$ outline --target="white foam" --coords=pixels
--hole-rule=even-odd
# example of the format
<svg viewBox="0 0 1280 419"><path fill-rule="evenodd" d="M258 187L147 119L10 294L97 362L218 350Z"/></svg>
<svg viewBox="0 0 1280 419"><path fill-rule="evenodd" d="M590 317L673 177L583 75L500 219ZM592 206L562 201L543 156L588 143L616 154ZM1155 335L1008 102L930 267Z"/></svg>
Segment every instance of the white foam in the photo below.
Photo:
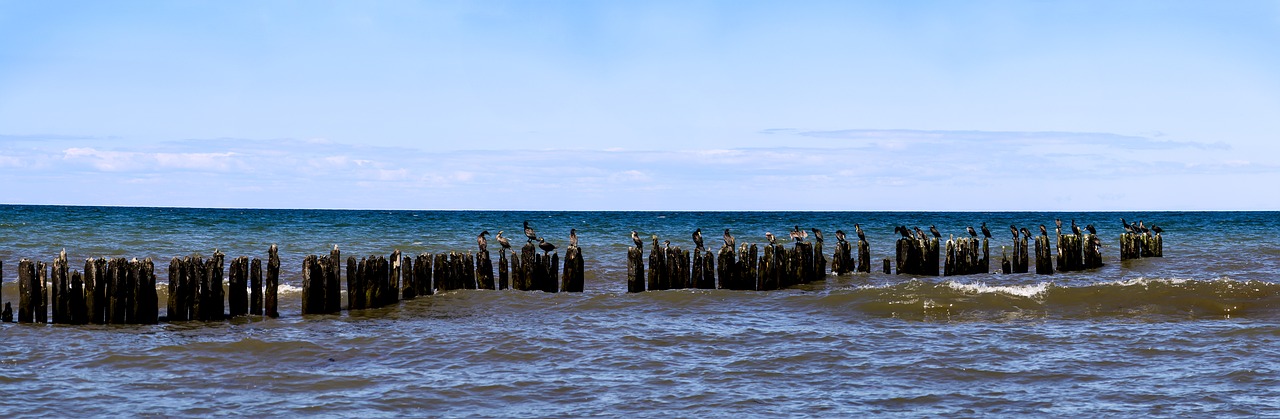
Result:
<svg viewBox="0 0 1280 419"><path fill-rule="evenodd" d="M1050 284L1046 282L1030 285L1000 286L990 286L980 282L978 283L968 284L952 282L947 282L943 284L955 290L970 293L978 294L987 293L1000 293L1018 296L1026 298L1034 298L1042 296L1047 291Z"/></svg>

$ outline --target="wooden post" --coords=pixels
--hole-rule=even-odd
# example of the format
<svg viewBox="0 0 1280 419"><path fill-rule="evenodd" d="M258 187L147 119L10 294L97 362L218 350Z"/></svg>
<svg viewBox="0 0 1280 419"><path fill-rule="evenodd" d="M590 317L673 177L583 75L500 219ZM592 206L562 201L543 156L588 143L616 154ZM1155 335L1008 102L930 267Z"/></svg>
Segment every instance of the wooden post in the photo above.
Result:
<svg viewBox="0 0 1280 419"><path fill-rule="evenodd" d="M418 295L434 295L433 270L432 262L434 260L432 255L424 252L418 255L415 264L415 283Z"/></svg>
<svg viewBox="0 0 1280 419"><path fill-rule="evenodd" d="M990 273L990 255L988 239L984 237L982 239L982 256L981 260L979 264L980 273Z"/></svg>
<svg viewBox="0 0 1280 419"><path fill-rule="evenodd" d="M718 287L721 289L732 289L735 284L736 278L734 270L736 266L734 250L730 247L723 245L719 252L718 257L719 268L718 275L719 282Z"/></svg>
<svg viewBox="0 0 1280 419"><path fill-rule="evenodd" d="M206 317L202 320L214 320L218 321L225 320L224 294L222 285L224 270L224 254L216 250L210 260L206 262L207 275L210 293L206 301L208 310Z"/></svg>
<svg viewBox="0 0 1280 419"><path fill-rule="evenodd" d="M28 259L20 259L18 267L19 289L19 298L18 323L32 323L36 321L35 313L40 304L39 301L40 295L38 278L35 271L35 263Z"/></svg>
<svg viewBox="0 0 1280 419"><path fill-rule="evenodd" d="M463 287L465 289L478 289L479 286L474 255L469 252L461 255L463 264L463 276L464 280Z"/></svg>
<svg viewBox="0 0 1280 419"><path fill-rule="evenodd" d="M109 299L108 305L109 309L107 319L108 324L124 324L126 319L125 310L127 302L126 290L127 276L127 261L122 258L113 258L108 261L107 270L107 279Z"/></svg>
<svg viewBox="0 0 1280 419"><path fill-rule="evenodd" d="M524 291L528 291L534 289L535 277L534 279L535 266L537 263L537 247L530 242L521 248L521 283L515 288Z"/></svg>
<svg viewBox="0 0 1280 419"><path fill-rule="evenodd" d="M451 284L448 278L450 270L448 263L448 254L444 253L435 255L433 265L433 279L435 292L443 292L448 291Z"/></svg>
<svg viewBox="0 0 1280 419"><path fill-rule="evenodd" d="M1009 258L1008 259L1007 251L1002 251L1001 264L1001 272L1006 275L1012 273L1012 269L1013 265Z"/></svg>
<svg viewBox="0 0 1280 419"><path fill-rule="evenodd" d="M584 292L585 286L585 278L584 261L581 252L581 248L577 246L570 246L566 252L565 263L565 276L562 289L566 292ZM685 255L687 262L687 251Z"/></svg>
<svg viewBox="0 0 1280 419"><path fill-rule="evenodd" d="M493 267L490 254L486 249L476 255L477 283L479 289L493 290L497 289L494 279ZM568 254L566 254L566 261L568 261ZM570 265L566 263L566 269Z"/></svg>
<svg viewBox="0 0 1280 419"><path fill-rule="evenodd" d="M627 285L629 293L637 293L645 291L645 271L643 250L633 246L628 248L627 277Z"/></svg>
<svg viewBox="0 0 1280 419"><path fill-rule="evenodd" d="M403 301L416 298L418 288L416 284L417 280L416 276L417 272L414 263L414 258L411 256L402 256L401 283L401 293Z"/></svg>
<svg viewBox="0 0 1280 419"><path fill-rule="evenodd" d="M229 316L232 317L242 316L248 314L248 258L243 256L232 259L229 269L228 292L228 302Z"/></svg>
<svg viewBox="0 0 1280 419"><path fill-rule="evenodd" d="M555 293L559 292L559 282L558 273L560 264L559 261L558 253L551 253L549 263L546 267L546 278L543 284L544 286L543 291L548 292Z"/></svg>
<svg viewBox="0 0 1280 419"><path fill-rule="evenodd" d="M1103 266L1101 251L1101 242L1097 235L1093 234L1086 234L1082 243L1083 249L1083 269L1095 269Z"/></svg>
<svg viewBox="0 0 1280 419"><path fill-rule="evenodd" d="M872 269L870 264L871 259L869 249L869 243L864 240L859 240L858 245L858 266L856 270L859 272L870 273Z"/></svg>
<svg viewBox="0 0 1280 419"><path fill-rule="evenodd" d="M700 289L715 289L717 284L716 279L716 258L712 256L710 252L704 249L703 264L703 276L698 279L697 287Z"/></svg>
<svg viewBox="0 0 1280 419"><path fill-rule="evenodd" d="M0 312L0 321L7 323L9 322L13 322L13 313L12 308L10 302L4 302L3 312Z"/></svg>
<svg viewBox="0 0 1280 419"><path fill-rule="evenodd" d="M145 258L140 264L140 279L138 293L138 313L135 318L138 323L143 324L158 324L159 319L158 310L157 280L156 279L153 260L150 258Z"/></svg>
<svg viewBox="0 0 1280 419"><path fill-rule="evenodd" d="M324 262L325 271L324 300L324 313L338 313L341 309L341 281L342 261L339 248L335 245L331 251L327 261Z"/></svg>
<svg viewBox="0 0 1280 419"><path fill-rule="evenodd" d="M303 260L302 273L302 305L301 310L303 315L310 314L316 314L323 313L324 301L323 292L324 280L323 271L319 265L318 258L314 255L309 255Z"/></svg>
<svg viewBox="0 0 1280 419"><path fill-rule="evenodd" d="M264 309L267 316L273 318L279 318L278 305L278 292L280 265L277 246L274 244L269 247L269 255L265 285L264 304Z"/></svg>
<svg viewBox="0 0 1280 419"><path fill-rule="evenodd" d="M886 274L891 274L891 260L888 258L884 258L882 263L883 267L883 273Z"/></svg>
<svg viewBox="0 0 1280 419"><path fill-rule="evenodd" d="M509 262L507 256L507 252L504 250L500 250L500 257L498 270L499 274L498 281L498 290L504 290L510 287Z"/></svg>
<svg viewBox="0 0 1280 419"><path fill-rule="evenodd" d="M348 256L346 263L346 268L347 274L346 278L348 297L348 310L358 310L366 308L365 291L363 285L364 276L362 270L363 262L356 259L355 256Z"/></svg>
<svg viewBox="0 0 1280 419"><path fill-rule="evenodd" d="M260 259L255 257L251 259L250 276L250 314L259 316L263 315L262 270L262 264Z"/></svg>
<svg viewBox="0 0 1280 419"><path fill-rule="evenodd" d="M1014 243L1014 251L1012 271L1014 273L1027 273L1029 269L1028 238L1029 237L1021 236Z"/></svg>
<svg viewBox="0 0 1280 419"><path fill-rule="evenodd" d="M176 322L189 320L186 302L183 297L185 293L185 285L183 261L180 257L173 257L168 268L168 296L166 317L169 322ZM87 306L91 322L94 309L92 301L93 290L92 259L86 262L85 271Z"/></svg>
<svg viewBox="0 0 1280 419"><path fill-rule="evenodd" d="M650 250L648 258L648 284L647 289L651 291L666 290L667 288L664 283L665 279L665 267L663 261L664 252L655 245Z"/></svg>
<svg viewBox="0 0 1280 419"><path fill-rule="evenodd" d="M823 252L823 242L813 242L812 256L814 260L813 265L813 281L822 281L826 279L827 260Z"/></svg>
<svg viewBox="0 0 1280 419"><path fill-rule="evenodd" d="M70 289L71 293L69 300L70 309L69 307L70 314L69 323L79 325L86 324L87 320L87 312L85 308L85 298L82 275L79 271L71 271L71 285Z"/></svg>
<svg viewBox="0 0 1280 419"><path fill-rule="evenodd" d="M1051 275L1053 271L1052 251L1050 245L1049 237L1045 235L1041 235L1035 237L1036 267L1036 274Z"/></svg>

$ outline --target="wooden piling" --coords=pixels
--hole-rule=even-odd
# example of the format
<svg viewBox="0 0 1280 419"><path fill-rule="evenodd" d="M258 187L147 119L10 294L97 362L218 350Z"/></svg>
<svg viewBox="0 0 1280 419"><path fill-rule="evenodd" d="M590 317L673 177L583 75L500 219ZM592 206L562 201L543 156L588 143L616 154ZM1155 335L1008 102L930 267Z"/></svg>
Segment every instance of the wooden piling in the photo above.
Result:
<svg viewBox="0 0 1280 419"><path fill-rule="evenodd" d="M652 291L664 290L668 289L666 282L665 259L665 253L655 245L650 248L648 259L648 281L647 290Z"/></svg>
<svg viewBox="0 0 1280 419"><path fill-rule="evenodd" d="M1029 269L1028 237L1023 236L1014 241L1014 249L1012 265L1011 267L1012 273L1027 273Z"/></svg>
<svg viewBox="0 0 1280 419"><path fill-rule="evenodd" d="M69 300L69 316L68 321L70 324L81 325L87 323L88 316L85 305L85 298L82 274L78 271L71 271L70 289L71 293Z"/></svg>
<svg viewBox="0 0 1280 419"><path fill-rule="evenodd" d="M63 324L70 323L70 294L69 271L68 269L65 250L63 250L53 262L51 267L50 278L51 287L50 294L52 313L51 317L52 323L59 324Z"/></svg>
<svg viewBox="0 0 1280 419"><path fill-rule="evenodd" d="M504 290L510 287L509 262L506 250L500 250L500 257L498 271L498 290Z"/></svg>
<svg viewBox="0 0 1280 419"><path fill-rule="evenodd" d="M1035 237L1036 269L1036 274L1049 275L1053 274L1054 269L1049 237L1045 235L1041 235Z"/></svg>
<svg viewBox="0 0 1280 419"><path fill-rule="evenodd" d="M629 293L637 293L646 291L644 257L643 252L640 248L634 247L628 247L627 277L627 288Z"/></svg>
<svg viewBox="0 0 1280 419"><path fill-rule="evenodd" d="M883 273L886 274L891 274L891 260L888 258L884 258L882 263Z"/></svg>
<svg viewBox="0 0 1280 419"><path fill-rule="evenodd" d="M250 275L250 314L259 316L263 315L263 287L262 264L260 259L255 257L251 260Z"/></svg>
<svg viewBox="0 0 1280 419"><path fill-rule="evenodd" d="M716 279L716 258L712 256L710 252L704 250L702 276L697 281L697 288L702 289L715 289L717 284Z"/></svg>
<svg viewBox="0 0 1280 419"><path fill-rule="evenodd" d="M205 263L207 283L209 285L207 297L202 303L202 307L207 308L206 315L200 320L209 321L220 321L226 318L225 311L223 285L224 265L225 255L216 250L206 264Z"/></svg>
<svg viewBox="0 0 1280 419"><path fill-rule="evenodd" d="M40 304L40 297L42 294L39 290L40 285L35 270L36 265L33 261L24 258L20 260L18 267L19 297L18 323L32 323L36 321L35 313Z"/></svg>
<svg viewBox="0 0 1280 419"><path fill-rule="evenodd" d="M433 255L424 252L418 255L415 264L415 286L417 289L417 295L433 295L435 287L433 280Z"/></svg>
<svg viewBox="0 0 1280 419"><path fill-rule="evenodd" d="M1097 235L1093 234L1086 234L1082 243L1083 249L1083 269L1096 269L1104 266L1101 251L1101 242Z"/></svg>
<svg viewBox="0 0 1280 419"><path fill-rule="evenodd" d="M267 274L265 282L264 305L264 311L268 317L275 318L279 318L278 305L278 292L280 265L277 246L274 244L269 247L269 256L267 268Z"/></svg>
<svg viewBox="0 0 1280 419"><path fill-rule="evenodd" d="M0 322L4 322L6 323L13 322L13 311L10 302L4 302L4 307L2 312L0 312Z"/></svg>
<svg viewBox="0 0 1280 419"><path fill-rule="evenodd" d="M323 264L325 271L324 279L325 283L324 288L325 313L336 313L340 312L341 302L341 278L342 264L341 253L336 244L331 250L328 258Z"/></svg>
<svg viewBox="0 0 1280 419"><path fill-rule="evenodd" d="M476 276L478 289L495 290L497 286L494 280L494 272L490 254L486 249L476 254ZM570 267L566 262L566 268ZM566 254L566 260L569 258Z"/></svg>
<svg viewBox="0 0 1280 419"><path fill-rule="evenodd" d="M228 303L229 317L243 316L248 314L248 258L243 256L232 259L229 267L228 278L228 293L227 291Z"/></svg>
<svg viewBox="0 0 1280 419"><path fill-rule="evenodd" d="M349 310L360 310L366 308L366 295L363 283L364 276L361 270L361 261L357 260L354 256L348 256L346 263L346 268L347 274L346 278L348 298L347 305Z"/></svg>
<svg viewBox="0 0 1280 419"><path fill-rule="evenodd" d="M405 255L407 256L402 256L401 277L401 294L402 300L408 300L416 298L418 288L416 284L417 280L417 271L414 262L414 257Z"/></svg>
<svg viewBox="0 0 1280 419"><path fill-rule="evenodd" d="M872 268L869 247L869 242L860 239L858 243L858 257L857 272L870 273Z"/></svg>
<svg viewBox="0 0 1280 419"><path fill-rule="evenodd" d="M733 289L736 285L736 268L735 253L733 248L726 246L722 246L718 254L717 261L719 266L718 275L718 288L723 289Z"/></svg>
<svg viewBox="0 0 1280 419"><path fill-rule="evenodd" d="M566 250L565 263L565 269L563 278L562 289L566 292L584 292L585 284L585 278L584 261L581 252L581 248L577 246L571 246ZM689 256L686 251L685 256Z"/></svg>
<svg viewBox="0 0 1280 419"><path fill-rule="evenodd" d="M302 293L301 310L302 314L321 314L325 312L324 289L325 281L324 274L325 270L321 265L319 258L314 255L309 255L304 258L302 269Z"/></svg>

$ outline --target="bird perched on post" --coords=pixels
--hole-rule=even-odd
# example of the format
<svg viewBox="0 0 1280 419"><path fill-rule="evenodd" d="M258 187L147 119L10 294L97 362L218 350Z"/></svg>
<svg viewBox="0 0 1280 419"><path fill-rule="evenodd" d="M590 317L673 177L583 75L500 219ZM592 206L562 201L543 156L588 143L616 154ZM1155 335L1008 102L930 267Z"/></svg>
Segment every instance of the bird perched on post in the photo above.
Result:
<svg viewBox="0 0 1280 419"><path fill-rule="evenodd" d="M1163 232L1163 229L1158 226L1153 224L1153 226L1149 230L1159 235Z"/></svg>
<svg viewBox="0 0 1280 419"><path fill-rule="evenodd" d="M1063 224L1061 219L1055 219L1056 230L1056 234L1060 236L1061 234L1062 236L1062 228Z"/></svg>
<svg viewBox="0 0 1280 419"><path fill-rule="evenodd" d="M1087 226L1086 224L1086 230L1090 232L1088 233L1095 235L1097 234L1096 229L1092 224L1088 224Z"/></svg>
<svg viewBox="0 0 1280 419"><path fill-rule="evenodd" d="M814 234L815 238L815 241L819 244L823 244L824 240L823 234L821 230L817 228L811 228L811 230Z"/></svg>
<svg viewBox="0 0 1280 419"><path fill-rule="evenodd" d="M971 237L975 238L977 237L977 233L975 229L971 226L969 226L967 227L967 231L971 236Z"/></svg>
<svg viewBox="0 0 1280 419"><path fill-rule="evenodd" d="M723 237L724 245L732 249L735 246L736 242L734 238L730 233L730 229L726 228L724 231Z"/></svg>
<svg viewBox="0 0 1280 419"><path fill-rule="evenodd" d="M653 247L653 251L659 248L659 239L657 235L652 233L651 238Z"/></svg>
<svg viewBox="0 0 1280 419"><path fill-rule="evenodd" d="M668 240L664 240L663 243L663 251L670 250L670 241Z"/></svg>
<svg viewBox="0 0 1280 419"><path fill-rule="evenodd" d="M904 226L896 226L894 232L900 234L902 238L910 238L911 234L910 230Z"/></svg>
<svg viewBox="0 0 1280 419"><path fill-rule="evenodd" d="M695 250L699 249L703 249L704 246L703 241L703 237L700 228L697 228L692 234L692 238L695 244Z"/></svg>
<svg viewBox="0 0 1280 419"><path fill-rule="evenodd" d="M798 225L796 225L793 230L789 233L791 239L792 239L796 242L800 242L804 240L805 236L808 234L799 229Z"/></svg>
<svg viewBox="0 0 1280 419"><path fill-rule="evenodd" d="M935 224L930 226L930 231L935 238L940 238L941 236L940 231L936 228Z"/></svg>
<svg viewBox="0 0 1280 419"><path fill-rule="evenodd" d="M1014 241L1017 241L1019 236L1019 232L1018 228L1014 225L1010 224L1010 230Z"/></svg>
<svg viewBox="0 0 1280 419"><path fill-rule="evenodd" d="M572 227L569 236L569 247L574 248L578 247L578 238L576 234L576 229Z"/></svg>
<svg viewBox="0 0 1280 419"><path fill-rule="evenodd" d="M631 230L631 238L637 249L643 250L643 242L638 235L638 234L635 230Z"/></svg>
<svg viewBox="0 0 1280 419"><path fill-rule="evenodd" d="M837 230L835 233L835 237L837 238L838 243L842 244L847 242L845 233L841 230Z"/></svg>
<svg viewBox="0 0 1280 419"><path fill-rule="evenodd" d="M1023 237L1027 239L1032 239L1032 234L1030 230L1024 227L1020 229L1021 232Z"/></svg>
<svg viewBox="0 0 1280 419"><path fill-rule="evenodd" d="M914 229L916 236L919 240L928 240L927 236L924 232L919 226L915 226Z"/></svg>
<svg viewBox="0 0 1280 419"><path fill-rule="evenodd" d="M991 238L992 236L990 231L986 225L984 221L981 225L981 231L983 234L985 238Z"/></svg>
<svg viewBox="0 0 1280 419"><path fill-rule="evenodd" d="M503 236L503 231L499 231L495 237L498 242L501 246L503 251L510 250L511 246L509 239Z"/></svg>
<svg viewBox="0 0 1280 419"><path fill-rule="evenodd" d="M544 257L551 251L555 250L556 246L549 242L547 242L542 238L538 238L537 240L539 243L538 247L544 251Z"/></svg>
<svg viewBox="0 0 1280 419"><path fill-rule="evenodd" d="M770 244L771 245L777 245L776 237L770 232L766 232L765 235L766 238Z"/></svg>
<svg viewBox="0 0 1280 419"><path fill-rule="evenodd" d="M865 235L863 230L860 226L859 224L855 223L854 227L856 235L858 236L860 241L865 241Z"/></svg>
<svg viewBox="0 0 1280 419"><path fill-rule="evenodd" d="M531 243L538 239L535 230L529 226L529 221L525 220L523 226L525 235L528 237L528 242Z"/></svg>
<svg viewBox="0 0 1280 419"><path fill-rule="evenodd" d="M477 236L476 241L479 248L479 252L487 252L487 239L485 236L489 234L488 230L483 231Z"/></svg>
<svg viewBox="0 0 1280 419"><path fill-rule="evenodd" d="M1120 218L1122 225L1122 226L1127 233L1134 233L1134 231L1132 227L1127 223L1123 217Z"/></svg>
<svg viewBox="0 0 1280 419"><path fill-rule="evenodd" d="M1039 226L1042 237L1043 236L1047 236L1047 230L1045 226L1045 225L1042 224Z"/></svg>
<svg viewBox="0 0 1280 419"><path fill-rule="evenodd" d="M1081 230L1076 224L1073 218L1071 221L1071 229L1073 234L1078 236L1082 234Z"/></svg>

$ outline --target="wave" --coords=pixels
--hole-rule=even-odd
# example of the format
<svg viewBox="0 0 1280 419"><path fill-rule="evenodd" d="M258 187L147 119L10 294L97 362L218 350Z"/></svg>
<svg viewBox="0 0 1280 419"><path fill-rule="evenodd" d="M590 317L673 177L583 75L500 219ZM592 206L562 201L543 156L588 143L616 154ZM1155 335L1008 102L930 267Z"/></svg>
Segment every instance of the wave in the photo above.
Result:
<svg viewBox="0 0 1280 419"><path fill-rule="evenodd" d="M1172 278L1139 278L1074 286L1047 282L1013 285L989 285L985 283L964 283L948 281L934 283L918 280L889 285L857 287L833 292L826 302L838 305L848 305L859 311L891 317L920 318L960 316L989 317L993 314L1006 317L1010 315L1079 317L1151 315L1179 316L1195 318L1267 315L1280 312L1280 284L1260 281L1237 281L1226 278L1203 280Z"/></svg>

